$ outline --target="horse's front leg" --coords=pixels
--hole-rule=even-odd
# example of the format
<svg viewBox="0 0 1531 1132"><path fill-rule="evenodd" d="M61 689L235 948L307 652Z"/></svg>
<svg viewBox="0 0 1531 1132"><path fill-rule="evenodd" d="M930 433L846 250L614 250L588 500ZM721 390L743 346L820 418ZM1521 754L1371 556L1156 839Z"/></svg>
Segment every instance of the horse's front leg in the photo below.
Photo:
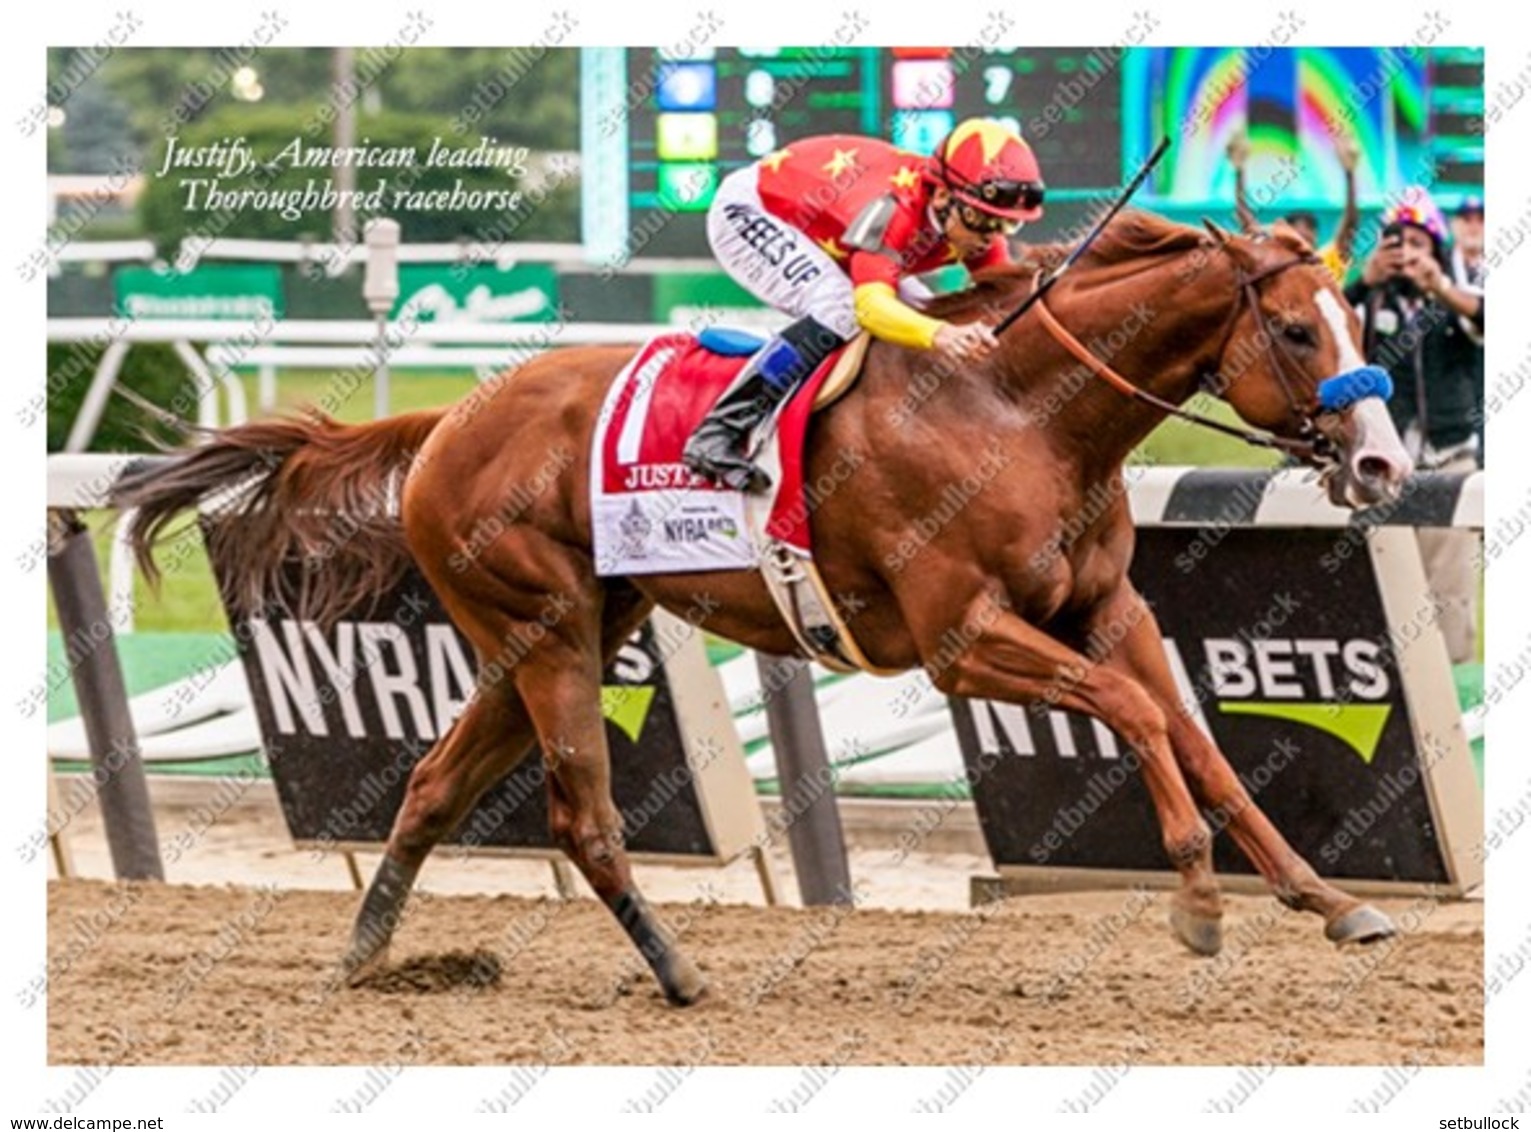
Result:
<svg viewBox="0 0 1531 1132"><path fill-rule="evenodd" d="M1169 744L1167 713L1138 682L1119 671L1090 663L1087 658L1008 611L986 595L970 603L960 623L936 621L915 628L922 656L935 684L947 694L1025 704L1042 702L1097 717L1117 732L1139 755L1145 782L1160 822L1165 849L1183 881L1172 902L1171 923L1176 934L1187 947L1200 954L1215 954L1220 946L1221 900L1211 866L1211 832L1198 811ZM954 657L948 655L953 631L970 644Z"/></svg>
<svg viewBox="0 0 1531 1132"><path fill-rule="evenodd" d="M1369 941L1394 934L1393 924L1383 913L1326 883L1290 845L1254 801L1217 746L1185 707L1165 656L1163 639L1155 618L1138 592L1125 582L1114 598L1097 610L1090 625L1092 639L1118 642L1101 661L1102 666L1131 678L1147 690L1166 716L1169 740L1177 762L1195 794L1219 828L1226 827L1236 843L1270 885L1278 899L1289 908L1317 913L1324 918L1326 937L1337 943Z"/></svg>

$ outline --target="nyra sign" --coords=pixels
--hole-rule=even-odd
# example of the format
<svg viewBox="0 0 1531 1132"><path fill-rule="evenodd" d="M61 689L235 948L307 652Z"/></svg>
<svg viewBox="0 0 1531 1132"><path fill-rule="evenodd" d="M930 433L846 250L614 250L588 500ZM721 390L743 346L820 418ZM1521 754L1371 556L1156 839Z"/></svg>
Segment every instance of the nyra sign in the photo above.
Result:
<svg viewBox="0 0 1531 1132"><path fill-rule="evenodd" d="M544 626L529 621L482 668L422 577L413 572L374 604L347 612L329 627L285 616L231 619L285 819L294 840L323 847L372 845L386 840L414 765L451 726L473 692L482 672L497 682L535 643ZM708 664L696 626L667 615L655 615L623 645L605 672L601 702L611 754L612 789L630 847L641 857L729 860L764 835L763 821L719 680ZM446 842L466 850L548 852L545 763L535 750L484 795ZM562 616L555 599L549 598L547 624Z"/></svg>
<svg viewBox="0 0 1531 1132"><path fill-rule="evenodd" d="M1250 793L1298 850L1325 875L1353 879L1451 885L1471 881L1459 850L1444 843L1439 782L1446 771L1471 776L1455 702L1442 703L1438 691L1411 696L1411 685L1452 685L1429 600L1424 596L1410 529L1374 530L1368 537L1414 555L1415 592L1394 572L1378 572L1375 554L1328 555L1334 541L1355 537L1348 530L1240 529L1223 532L1209 553L1195 553L1196 528L1161 527L1140 529L1132 576L1159 620L1184 711L1215 739ZM982 828L1000 868L1166 870L1158 825L1137 769L1138 756L1098 721L1060 710L1035 711L987 701L953 701L956 725ZM1217 838L1215 862L1221 871L1253 872L1227 837Z"/></svg>

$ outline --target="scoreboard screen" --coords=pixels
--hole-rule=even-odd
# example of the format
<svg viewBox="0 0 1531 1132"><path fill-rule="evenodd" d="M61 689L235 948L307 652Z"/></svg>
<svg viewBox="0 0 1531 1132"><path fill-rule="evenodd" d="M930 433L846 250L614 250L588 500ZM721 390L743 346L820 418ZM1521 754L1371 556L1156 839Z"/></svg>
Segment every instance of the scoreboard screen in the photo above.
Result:
<svg viewBox="0 0 1531 1132"><path fill-rule="evenodd" d="M1356 183L1362 208L1377 208L1405 183L1429 184L1446 206L1482 186L1483 51L1469 48L1304 47L812 48L719 48L675 58L657 49L584 48L581 63L583 231L591 260L622 264L639 256L708 256L703 219L722 177L800 137L838 132L875 136L926 155L957 121L988 116L1014 128L1035 150L1048 188L1048 213L1027 234L1054 239L1085 218L1094 201L1115 192L1162 136L1171 138L1172 151L1137 197L1139 203L1188 222L1233 210L1233 174L1225 154L1234 135L1247 134L1251 154L1247 177L1256 207L1267 213L1298 207L1336 214L1343 200L1344 175L1334 147L1337 135L1349 135L1360 152Z"/></svg>
<svg viewBox="0 0 1531 1132"><path fill-rule="evenodd" d="M585 49L582 70L586 106L609 106L612 96L627 98L625 130L584 131L586 161L592 161L592 141L604 149L594 160L604 195L585 195L586 243L611 255L707 256L703 217L722 177L802 136L844 133L878 136L924 155L962 118L987 116L1008 124L1034 147L1051 195L1107 190L1120 185L1122 160L1120 76L1114 49L1031 49L811 47L807 48L721 48L673 58L656 49Z"/></svg>
<svg viewBox="0 0 1531 1132"><path fill-rule="evenodd" d="M876 52L852 48L835 51L784 48L719 50L709 58L666 59L659 53L643 49L629 51L629 74L653 87L653 95L631 113L629 126L630 206L638 211L659 207L680 212L705 212L722 176L774 151L794 137L826 133L870 134L879 132L875 108L867 90Z"/></svg>

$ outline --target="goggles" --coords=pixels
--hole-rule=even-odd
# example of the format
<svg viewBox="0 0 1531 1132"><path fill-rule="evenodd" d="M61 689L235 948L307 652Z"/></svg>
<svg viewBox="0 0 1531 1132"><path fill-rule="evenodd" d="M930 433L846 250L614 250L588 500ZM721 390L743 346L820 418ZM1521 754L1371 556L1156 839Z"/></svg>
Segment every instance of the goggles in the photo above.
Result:
<svg viewBox="0 0 1531 1132"><path fill-rule="evenodd" d="M1007 211L1032 211L1042 206L1045 194L1044 186L1038 182L1003 179L991 179L963 189L965 194L984 207Z"/></svg>

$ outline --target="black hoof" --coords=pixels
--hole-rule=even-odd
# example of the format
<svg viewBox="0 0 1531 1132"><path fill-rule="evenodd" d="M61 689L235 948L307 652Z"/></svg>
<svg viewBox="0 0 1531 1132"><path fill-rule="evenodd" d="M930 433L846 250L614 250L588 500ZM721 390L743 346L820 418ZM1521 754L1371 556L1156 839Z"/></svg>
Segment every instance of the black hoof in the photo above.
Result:
<svg viewBox="0 0 1531 1132"><path fill-rule="evenodd" d="M661 972L656 972L666 999L671 1006L684 1007L694 1005L706 996L708 989L706 979L689 959L677 956L664 966Z"/></svg>
<svg viewBox="0 0 1531 1132"><path fill-rule="evenodd" d="M344 987L357 987L386 966L389 952L389 946L385 945L362 956L354 952L349 954L341 961L335 976L335 981Z"/></svg>
<svg viewBox="0 0 1531 1132"><path fill-rule="evenodd" d="M709 992L708 986L704 981L687 990L667 989L665 993L666 1000L671 1006L680 1007L688 1007L696 1004L706 997Z"/></svg>

